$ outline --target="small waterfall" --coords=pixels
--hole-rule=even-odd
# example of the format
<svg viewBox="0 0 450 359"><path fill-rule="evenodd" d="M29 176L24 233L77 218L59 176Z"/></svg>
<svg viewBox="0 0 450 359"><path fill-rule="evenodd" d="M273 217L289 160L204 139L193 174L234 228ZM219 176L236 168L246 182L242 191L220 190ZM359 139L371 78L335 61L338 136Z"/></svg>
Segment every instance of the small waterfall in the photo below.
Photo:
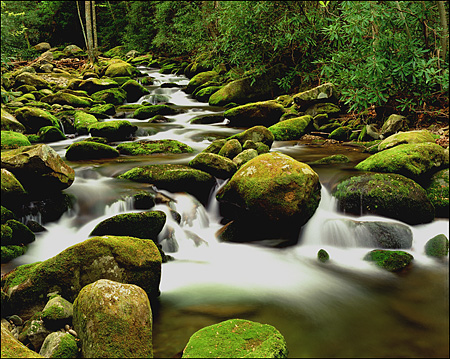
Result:
<svg viewBox="0 0 450 359"><path fill-rule="evenodd" d="M105 210L105 215L112 216L116 214L121 213L132 211L134 208L134 198L130 196L128 196L123 199L120 199L114 202L110 205L106 205Z"/></svg>

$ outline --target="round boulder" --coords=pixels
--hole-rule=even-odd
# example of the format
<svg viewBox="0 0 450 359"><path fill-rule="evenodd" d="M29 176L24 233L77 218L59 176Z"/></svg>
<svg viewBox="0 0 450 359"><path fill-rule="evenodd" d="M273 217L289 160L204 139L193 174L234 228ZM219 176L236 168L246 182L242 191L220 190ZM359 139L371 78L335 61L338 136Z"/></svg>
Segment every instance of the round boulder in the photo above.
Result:
<svg viewBox="0 0 450 359"><path fill-rule="evenodd" d="M109 158L114 158L119 156L119 152L114 148L108 145L94 142L92 141L82 141L71 144L66 152L66 159L70 161L83 160L87 160Z"/></svg>

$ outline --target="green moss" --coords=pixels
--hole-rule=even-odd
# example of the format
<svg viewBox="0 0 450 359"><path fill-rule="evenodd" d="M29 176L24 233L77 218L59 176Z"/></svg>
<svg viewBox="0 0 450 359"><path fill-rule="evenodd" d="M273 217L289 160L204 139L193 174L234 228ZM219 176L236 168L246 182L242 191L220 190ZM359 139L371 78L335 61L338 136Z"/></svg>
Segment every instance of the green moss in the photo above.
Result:
<svg viewBox="0 0 450 359"><path fill-rule="evenodd" d="M132 117L136 119L147 119L155 116L156 115L173 115L177 113L177 110L174 109L169 106L165 105L150 105L148 106L142 106L134 111L134 112Z"/></svg>
<svg viewBox="0 0 450 359"><path fill-rule="evenodd" d="M1 206L1 224L7 223L6 222L7 220L12 219L16 219L13 212L6 208L7 207ZM2 236L3 238L3 235Z"/></svg>
<svg viewBox="0 0 450 359"><path fill-rule="evenodd" d="M81 135L88 134L88 130L89 126L93 124L98 122L95 116L86 113L82 111L76 111L74 117L74 126L79 135Z"/></svg>
<svg viewBox="0 0 450 359"><path fill-rule="evenodd" d="M380 267L389 271L393 272L397 272L402 270L410 264L414 258L411 254L403 251L373 250L367 254L364 258L364 260L369 261L373 261Z"/></svg>
<svg viewBox="0 0 450 359"><path fill-rule="evenodd" d="M449 249L449 241L447 237L443 234L439 234L432 238L428 241L427 242L425 246L425 252L428 256L439 257L444 257L448 255Z"/></svg>
<svg viewBox="0 0 450 359"><path fill-rule="evenodd" d="M43 127L39 130L38 135L41 143L42 142L53 142L62 140L66 139L66 137L62 131L58 128L54 126L46 126L44 127Z"/></svg>
<svg viewBox="0 0 450 359"><path fill-rule="evenodd" d="M78 347L76 339L70 334L68 333L62 337L60 342L57 348L53 353L51 357L52 358L76 358L78 355Z"/></svg>
<svg viewBox="0 0 450 359"><path fill-rule="evenodd" d="M18 132L10 131L1 131L1 149L14 149L23 146L30 146L31 144L27 137L23 134Z"/></svg>
<svg viewBox="0 0 450 359"><path fill-rule="evenodd" d="M352 132L351 128L346 126L341 126L343 127L339 127L332 131L328 137L328 138L340 141L347 141L349 138Z"/></svg>
<svg viewBox="0 0 450 359"><path fill-rule="evenodd" d="M435 208L437 217L447 217L448 219L449 213L449 169L447 168L436 173L432 176L430 184L426 188L427 195L431 202Z"/></svg>
<svg viewBox="0 0 450 359"><path fill-rule="evenodd" d="M312 117L308 115L289 119L278 123L268 128L272 133L274 135L274 139L278 141L296 140L303 136L306 132L311 122Z"/></svg>
<svg viewBox="0 0 450 359"><path fill-rule="evenodd" d="M81 141L71 144L66 152L66 159L70 161L82 160L86 160L108 158L114 158L119 156L119 152L111 146L104 144L91 141Z"/></svg>
<svg viewBox="0 0 450 359"><path fill-rule="evenodd" d="M130 155L147 155L155 153L190 153L194 152L194 149L187 145L176 140L156 140L154 141L143 141L127 143L122 143L117 146L117 148L121 154Z"/></svg>
<svg viewBox="0 0 450 359"><path fill-rule="evenodd" d="M349 158L347 156L340 154L336 154L338 155L334 155L325 157L313 162L313 164L327 164L342 163L346 163L350 162Z"/></svg>
<svg viewBox="0 0 450 359"><path fill-rule="evenodd" d="M104 101L109 104L117 105L122 105L125 101L127 97L126 93L123 89L117 88L109 88L111 89L107 89L96 92L91 95L92 98L97 101Z"/></svg>
<svg viewBox="0 0 450 359"><path fill-rule="evenodd" d="M18 257L26 253L27 247L25 246L12 245L8 245L6 246L2 245L0 248L1 252L1 263L6 263L12 260L13 259ZM3 226L5 225L2 225L2 238L3 236Z"/></svg>
<svg viewBox="0 0 450 359"><path fill-rule="evenodd" d="M327 262L329 259L329 255L324 249L320 249L318 252L317 256L319 261L323 263Z"/></svg>
<svg viewBox="0 0 450 359"><path fill-rule="evenodd" d="M104 137L111 141L117 141L124 140L130 137L137 130L137 126L132 125L128 120L113 120L115 121L100 122L94 123L89 126L89 132L92 136L99 137Z"/></svg>
<svg viewBox="0 0 450 359"><path fill-rule="evenodd" d="M12 334L2 325L1 328L1 358L43 358L42 356L28 348L20 342L14 338Z"/></svg>

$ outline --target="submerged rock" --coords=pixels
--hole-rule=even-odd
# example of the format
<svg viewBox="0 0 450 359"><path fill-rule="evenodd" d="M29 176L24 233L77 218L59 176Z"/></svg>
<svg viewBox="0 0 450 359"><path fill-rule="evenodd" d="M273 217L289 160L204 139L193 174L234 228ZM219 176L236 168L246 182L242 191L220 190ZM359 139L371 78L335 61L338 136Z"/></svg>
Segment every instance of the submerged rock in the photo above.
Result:
<svg viewBox="0 0 450 359"><path fill-rule="evenodd" d="M406 252L402 251L375 250L374 250L373 250L364 257L364 260L369 261L374 261L378 266L391 272L398 272L406 268L413 261L414 257L410 254Z"/></svg>
<svg viewBox="0 0 450 359"><path fill-rule="evenodd" d="M182 358L222 357L231 358L287 358L288 352L286 341L280 332L273 326L241 319L231 319L226 321L202 328L192 335L183 351Z"/></svg>
<svg viewBox="0 0 450 359"><path fill-rule="evenodd" d="M143 289L136 285L118 283L111 280L101 279L84 287L78 295L74 303L74 327L81 340L82 357L87 358L153 358L152 333L152 312L147 294Z"/></svg>

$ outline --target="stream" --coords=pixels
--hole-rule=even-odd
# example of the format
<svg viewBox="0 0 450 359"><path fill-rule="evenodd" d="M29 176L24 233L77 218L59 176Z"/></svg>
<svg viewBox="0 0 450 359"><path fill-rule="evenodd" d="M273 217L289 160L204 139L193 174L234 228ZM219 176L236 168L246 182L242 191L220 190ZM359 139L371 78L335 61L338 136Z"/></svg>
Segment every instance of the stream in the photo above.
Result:
<svg viewBox="0 0 450 359"><path fill-rule="evenodd" d="M165 239L168 230L172 231L171 240L162 240L163 249L175 259L162 265L159 303L154 309L153 335L154 357L179 357L191 335L203 327L233 318L246 319L275 326L286 339L290 357L427 357L449 357L449 318L448 257L441 261L425 256L424 249L425 242L440 232L449 237L449 219L437 219L430 224L409 226L413 233L413 245L409 251L415 258L411 270L401 275L387 272L362 259L371 248L357 248L355 239L358 234L339 224L341 219L398 222L390 219L374 216L349 216L337 211L336 201L330 194L332 188L341 180L356 173L352 168L369 155L354 146L322 146L300 141L275 141L271 150L281 152L306 163L334 154L344 154L350 158L350 163L329 165L311 166L318 174L322 185L322 200L314 215L301 231L298 244L284 248L273 248L268 245L220 243L213 234L222 226L215 193L224 182L218 180L206 208L189 194L161 191L176 200L175 209L182 215L180 224L169 219L160 236ZM162 83L189 84L185 76L160 74L156 68L140 68L141 72L155 78L154 85L146 87L152 92L136 102L152 101L164 95L174 107L184 109L185 113L169 116L174 122L153 124L130 118L125 118L138 127L138 139L175 139L187 144L197 151L192 154L163 154L147 156L123 156L106 160L67 162L76 172L74 184L64 191L78 198L75 207L64 214L58 221L45 224L46 232L37 233L26 254L2 266L2 274L19 265L46 260L72 245L86 240L97 223L116 214L134 211L131 195L142 189L148 190L148 185L114 178L135 166L162 163L186 164L215 139L228 137L245 129L226 126L226 122L210 125L195 125L188 123L192 118L202 115L222 113L225 109L198 102L178 87L160 87ZM68 145L84 137L79 137L49 144L63 159ZM317 260L317 251L322 247L330 254L330 262L323 264ZM150 210L168 211L168 206L157 205Z"/></svg>

